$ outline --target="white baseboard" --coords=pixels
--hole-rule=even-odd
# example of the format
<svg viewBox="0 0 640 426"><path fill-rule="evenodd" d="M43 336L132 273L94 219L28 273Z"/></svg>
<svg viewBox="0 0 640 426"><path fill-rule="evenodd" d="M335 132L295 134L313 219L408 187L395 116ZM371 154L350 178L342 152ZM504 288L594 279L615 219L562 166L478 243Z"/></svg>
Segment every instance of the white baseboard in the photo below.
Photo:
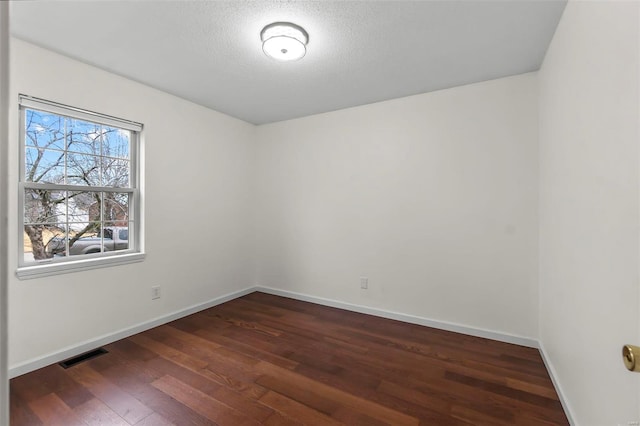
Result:
<svg viewBox="0 0 640 426"><path fill-rule="evenodd" d="M546 368L548 372L560 401L566 416L568 420L570 425L574 426L577 425L575 420L575 416L570 406L563 390L557 378L557 374L543 346L542 342L538 342L538 348Z"/></svg>
<svg viewBox="0 0 640 426"><path fill-rule="evenodd" d="M464 334L534 348L539 348L539 342L535 339L514 335L442 321L380 309L329 299L283 290L268 287L256 286L253 290L275 295L318 304L347 310L410 323Z"/></svg>
<svg viewBox="0 0 640 426"><path fill-rule="evenodd" d="M183 317L240 297L255 291L256 290L252 287L246 289L231 293L215 298L204 303L194 305L182 310L173 312L136 325L83 342L77 345L71 346L60 350L10 367L8 371L9 378L13 378L92 350L96 348L164 324Z"/></svg>

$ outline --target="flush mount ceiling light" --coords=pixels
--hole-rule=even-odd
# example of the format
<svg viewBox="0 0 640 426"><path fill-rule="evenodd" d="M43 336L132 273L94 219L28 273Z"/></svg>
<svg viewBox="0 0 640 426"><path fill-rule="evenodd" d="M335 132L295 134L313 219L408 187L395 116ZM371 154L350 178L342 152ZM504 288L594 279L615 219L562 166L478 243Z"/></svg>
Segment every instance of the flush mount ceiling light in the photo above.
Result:
<svg viewBox="0 0 640 426"><path fill-rule="evenodd" d="M284 22L275 22L264 27L260 34L263 45L263 50L266 55L274 59L281 61L294 61L302 58L306 53L306 46L309 38L307 32L301 27L292 23Z"/></svg>

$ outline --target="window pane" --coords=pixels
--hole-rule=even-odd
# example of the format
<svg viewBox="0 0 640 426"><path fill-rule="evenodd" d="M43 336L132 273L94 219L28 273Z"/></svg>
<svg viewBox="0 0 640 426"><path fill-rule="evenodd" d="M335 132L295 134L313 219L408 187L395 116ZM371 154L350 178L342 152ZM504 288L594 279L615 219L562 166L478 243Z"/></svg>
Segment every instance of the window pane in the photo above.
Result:
<svg viewBox="0 0 640 426"><path fill-rule="evenodd" d="M103 156L122 158L130 159L130 147L131 131L105 126L103 133Z"/></svg>
<svg viewBox="0 0 640 426"><path fill-rule="evenodd" d="M64 248L64 240L66 236L66 232L62 229L48 225L25 225L23 235L23 258L25 262L50 259L59 250Z"/></svg>
<svg viewBox="0 0 640 426"><path fill-rule="evenodd" d="M102 185L107 187L122 188L126 188L130 187L129 174L130 176L130 162L124 159L106 158L103 158L103 181Z"/></svg>
<svg viewBox="0 0 640 426"><path fill-rule="evenodd" d="M102 208L102 192L77 191L79 192L69 192L69 198L67 202L68 214L68 223L87 222L98 222L101 220Z"/></svg>
<svg viewBox="0 0 640 426"><path fill-rule="evenodd" d="M92 186L101 186L101 179L100 175L101 167L101 157L92 155L87 155L69 152L67 155L67 183L70 184Z"/></svg>
<svg viewBox="0 0 640 426"><path fill-rule="evenodd" d="M65 254L72 256L91 254L98 253L103 251L103 246L100 223L98 222L91 222L87 223L73 223L69 224L69 251Z"/></svg>
<svg viewBox="0 0 640 426"><path fill-rule="evenodd" d="M27 147L25 154L25 181L32 182L63 184L65 172L64 165L64 160L65 156L63 152L43 149L39 149Z"/></svg>
<svg viewBox="0 0 640 426"><path fill-rule="evenodd" d="M130 193L104 193L103 209L103 220L110 222L115 226L127 226L129 218L129 201Z"/></svg>
<svg viewBox="0 0 640 426"><path fill-rule="evenodd" d="M25 189L24 198L24 224L49 224L61 226L66 222L66 207L65 203L66 191L60 191L38 190L32 189Z"/></svg>
<svg viewBox="0 0 640 426"><path fill-rule="evenodd" d="M84 222L80 223L69 223L69 237L70 241L78 240L84 238L91 238L95 237L100 236L100 222Z"/></svg>
<svg viewBox="0 0 640 426"><path fill-rule="evenodd" d="M25 146L31 146L44 148L64 150L65 146L64 134L65 128L65 118L54 114L26 109L25 114Z"/></svg>
<svg viewBox="0 0 640 426"><path fill-rule="evenodd" d="M102 155L101 136L103 131L101 125L80 120L67 118L67 147L68 151L79 153L90 154L98 156Z"/></svg>
<svg viewBox="0 0 640 426"><path fill-rule="evenodd" d="M105 234L105 238L104 242L106 251L122 250L126 250L129 246L128 235L128 223L120 222L114 223L106 222L104 230ZM107 232L111 238L108 241L106 238Z"/></svg>

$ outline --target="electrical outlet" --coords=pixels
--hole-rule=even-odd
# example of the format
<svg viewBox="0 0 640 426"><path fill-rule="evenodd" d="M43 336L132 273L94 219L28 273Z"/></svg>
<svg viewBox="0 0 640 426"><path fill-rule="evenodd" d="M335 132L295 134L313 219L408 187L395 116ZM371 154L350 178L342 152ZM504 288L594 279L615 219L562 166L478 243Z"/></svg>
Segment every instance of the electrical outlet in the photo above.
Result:
<svg viewBox="0 0 640 426"><path fill-rule="evenodd" d="M366 277L360 277L360 285L361 289L368 289L368 278Z"/></svg>
<svg viewBox="0 0 640 426"><path fill-rule="evenodd" d="M151 287L151 296L152 300L155 300L160 298L161 296L160 286L153 286L155 287Z"/></svg>

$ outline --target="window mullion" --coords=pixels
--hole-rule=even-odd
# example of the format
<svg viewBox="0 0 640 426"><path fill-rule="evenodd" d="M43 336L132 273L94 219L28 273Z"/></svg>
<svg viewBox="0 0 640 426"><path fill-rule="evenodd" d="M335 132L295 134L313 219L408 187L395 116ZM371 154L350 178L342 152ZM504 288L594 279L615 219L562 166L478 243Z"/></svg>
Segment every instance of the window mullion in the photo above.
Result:
<svg viewBox="0 0 640 426"><path fill-rule="evenodd" d="M100 192L100 200L101 198L100 207L100 227L101 233L100 231L101 239L101 252L104 252L104 236L105 232L104 229L105 225L104 220L104 192Z"/></svg>
<svg viewBox="0 0 640 426"><path fill-rule="evenodd" d="M65 256L69 256L69 233L70 229L69 212L69 191L65 191L65 238Z"/></svg>
<svg viewBox="0 0 640 426"><path fill-rule="evenodd" d="M69 146L68 135L68 118L65 118L64 121L64 184L68 184L68 150Z"/></svg>

